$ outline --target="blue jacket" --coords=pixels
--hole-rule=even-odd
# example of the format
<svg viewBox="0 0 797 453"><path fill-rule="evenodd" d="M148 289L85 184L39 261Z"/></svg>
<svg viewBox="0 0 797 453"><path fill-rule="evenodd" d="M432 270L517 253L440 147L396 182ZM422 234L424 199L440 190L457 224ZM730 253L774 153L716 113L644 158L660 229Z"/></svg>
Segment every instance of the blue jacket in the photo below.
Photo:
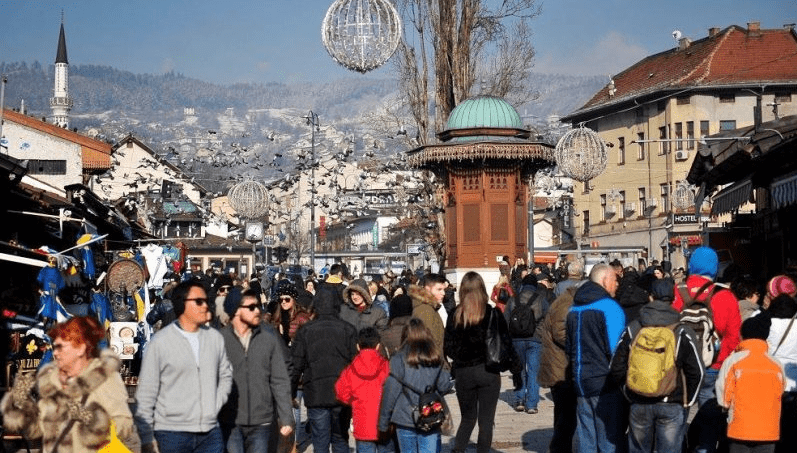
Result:
<svg viewBox="0 0 797 453"><path fill-rule="evenodd" d="M568 312L566 324L566 351L572 371L577 396L589 397L596 396L608 390L607 386L613 386L611 380L606 381L610 371L610 363L625 326L625 317L622 309L616 301L612 299L605 289L596 283L587 280L575 293L573 305Z"/></svg>

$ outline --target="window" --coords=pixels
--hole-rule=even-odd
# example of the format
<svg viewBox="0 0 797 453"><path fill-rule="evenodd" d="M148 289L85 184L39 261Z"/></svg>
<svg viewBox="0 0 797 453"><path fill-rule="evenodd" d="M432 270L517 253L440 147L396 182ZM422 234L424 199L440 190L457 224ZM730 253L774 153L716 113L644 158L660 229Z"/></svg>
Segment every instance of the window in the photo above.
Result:
<svg viewBox="0 0 797 453"><path fill-rule="evenodd" d="M688 139L687 144L687 149L695 149L695 142L694 138L695 138L694 122L689 120L686 124L686 138Z"/></svg>
<svg viewBox="0 0 797 453"><path fill-rule="evenodd" d="M603 193L600 197L601 210L602 220L605 221L607 220L609 216L607 210L607 195Z"/></svg>
<svg viewBox="0 0 797 453"><path fill-rule="evenodd" d="M732 93L725 93L719 95L719 102L722 103L734 103L735 101L735 95Z"/></svg>
<svg viewBox="0 0 797 453"><path fill-rule="evenodd" d="M675 139L677 140L675 143L675 149L678 150L682 150L683 148L683 142L681 141L683 138L683 123L679 122L674 124L675 128Z"/></svg>
<svg viewBox="0 0 797 453"><path fill-rule="evenodd" d="M637 160L644 160L646 156L645 155L645 144L644 142L645 138L645 134L643 133L638 133L637 136L638 145L639 145L638 151Z"/></svg>
<svg viewBox="0 0 797 453"><path fill-rule="evenodd" d="M734 120L721 120L720 123L720 131L728 131L736 129L736 121Z"/></svg>
<svg viewBox="0 0 797 453"><path fill-rule="evenodd" d="M625 156L625 138L623 137L619 137L618 140L618 165L624 165L626 157Z"/></svg>
<svg viewBox="0 0 797 453"><path fill-rule="evenodd" d="M776 93L774 97L774 102L779 103L787 102L791 102L791 94L789 93Z"/></svg>
<svg viewBox="0 0 797 453"><path fill-rule="evenodd" d="M701 120L700 123L700 138L705 137L709 135L709 121L705 120Z"/></svg>
<svg viewBox="0 0 797 453"><path fill-rule="evenodd" d="M66 175L66 160L39 160L31 159L28 163L28 174L47 175Z"/></svg>
<svg viewBox="0 0 797 453"><path fill-rule="evenodd" d="M625 218L625 213L627 208L626 201L626 194L624 190L620 191L619 192L620 215L620 216Z"/></svg>
<svg viewBox="0 0 797 453"><path fill-rule="evenodd" d="M589 211L590 210L584 210L583 212L582 210L583 222L583 236L588 236L590 232Z"/></svg>
<svg viewBox="0 0 797 453"><path fill-rule="evenodd" d="M690 104L691 100L690 96L681 96L676 98L676 104L679 105L685 105Z"/></svg>
<svg viewBox="0 0 797 453"><path fill-rule="evenodd" d="M669 152L669 142L667 142L667 126L663 126L659 128L659 139L662 140L659 144L659 155L665 154Z"/></svg>
<svg viewBox="0 0 797 453"><path fill-rule="evenodd" d="M642 187L641 186L638 190L639 205L640 213L644 213L647 207L646 202L646 188Z"/></svg>
<svg viewBox="0 0 797 453"><path fill-rule="evenodd" d="M662 212L670 212L670 192L668 182L660 185L661 206Z"/></svg>

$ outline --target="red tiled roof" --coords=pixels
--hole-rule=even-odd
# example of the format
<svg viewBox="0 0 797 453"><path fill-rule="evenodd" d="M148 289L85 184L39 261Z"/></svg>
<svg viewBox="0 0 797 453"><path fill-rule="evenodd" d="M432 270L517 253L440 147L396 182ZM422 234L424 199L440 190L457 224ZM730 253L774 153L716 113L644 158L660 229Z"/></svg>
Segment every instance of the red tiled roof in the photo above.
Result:
<svg viewBox="0 0 797 453"><path fill-rule="evenodd" d="M797 84L797 36L792 29L772 29L750 30L734 25L714 35L692 42L685 49L676 48L647 57L613 77L615 93L610 97L608 85L595 94L583 107L563 119L581 114L594 109L624 102L636 97L661 91L694 88L720 88L724 86L790 84Z"/></svg>
<svg viewBox="0 0 797 453"><path fill-rule="evenodd" d="M66 140L81 146L83 166L83 170L102 170L111 168L111 145L105 142L97 140L91 138L61 127L47 123L38 119L12 111L5 108L3 112L4 119Z"/></svg>

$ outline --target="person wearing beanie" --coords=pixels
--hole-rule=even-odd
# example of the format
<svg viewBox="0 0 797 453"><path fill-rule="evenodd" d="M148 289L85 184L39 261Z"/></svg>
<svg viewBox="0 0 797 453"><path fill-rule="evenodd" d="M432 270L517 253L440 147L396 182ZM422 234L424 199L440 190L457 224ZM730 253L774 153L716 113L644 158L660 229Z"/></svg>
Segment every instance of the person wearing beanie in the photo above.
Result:
<svg viewBox="0 0 797 453"><path fill-rule="evenodd" d="M265 322L272 325L280 335L287 346L290 346L296 334L297 330L312 319L312 314L297 301L297 291L294 285L283 283L278 288L275 296L277 305L273 313L269 313L264 316Z"/></svg>
<svg viewBox="0 0 797 453"><path fill-rule="evenodd" d="M684 282L675 286L673 306L679 312L685 308L685 302L697 301L708 305L711 311L715 330L720 340L719 352L714 362L707 368L698 397L698 407L701 408L707 403L715 398L715 383L717 382L719 370L725 359L739 346L740 338L741 317L737 300L731 291L714 283L718 269L718 256L711 247L701 246L692 252L688 266L689 275ZM717 441L722 435L722 412L715 406L710 406L704 411L705 415L698 420L699 432L698 450L710 452L715 451Z"/></svg>
<svg viewBox="0 0 797 453"><path fill-rule="evenodd" d="M358 332L365 327L374 327L380 332L384 331L387 327L388 321L385 311L379 307L373 305L371 295L366 282L360 278L352 281L343 291L344 304L340 307L340 319L350 323L355 327Z"/></svg>
<svg viewBox="0 0 797 453"><path fill-rule="evenodd" d="M225 309L231 320L228 326L220 330L224 339L227 355L232 365L234 386L228 401L219 414L219 420L226 443L226 452L252 452L265 451L269 442L271 426L275 423L279 424L279 431L282 436L288 436L293 432L295 425L290 396L290 379L283 351L287 350L271 327L262 323L260 314L261 306L260 294L251 289L239 294L234 305L231 301L235 288L225 301Z"/></svg>
<svg viewBox="0 0 797 453"><path fill-rule="evenodd" d="M387 353L388 357L392 357L400 348L402 344L401 341L402 333L404 328L412 317L412 299L406 295L402 294L393 298L390 304L390 314L387 329L381 333L382 345Z"/></svg>
<svg viewBox="0 0 797 453"><path fill-rule="evenodd" d="M716 394L719 405L727 410L729 448L729 452L775 452L775 444L780 438L781 400L785 386L784 369L780 362L768 353L767 338L770 332L770 319L768 315L763 314L747 319L741 326L742 340L736 352L727 357L720 370L716 383Z"/></svg>
<svg viewBox="0 0 797 453"><path fill-rule="evenodd" d="M304 400L311 429L311 438L314 452L329 452L331 444L334 452L349 452L347 430L350 424L350 410L336 398L334 386L342 371L353 359L357 352L357 332L354 326L339 318L338 313L342 303L341 296L337 289L328 285L320 285L313 300L316 318L310 321L297 331L291 350L293 369L291 370L292 394L296 395L299 383L303 383Z"/></svg>
<svg viewBox="0 0 797 453"><path fill-rule="evenodd" d="M785 275L779 275L772 278L766 285L766 294L763 301L763 308L767 310L772 300L783 294L785 294L793 298L797 295L797 286L791 278Z"/></svg>

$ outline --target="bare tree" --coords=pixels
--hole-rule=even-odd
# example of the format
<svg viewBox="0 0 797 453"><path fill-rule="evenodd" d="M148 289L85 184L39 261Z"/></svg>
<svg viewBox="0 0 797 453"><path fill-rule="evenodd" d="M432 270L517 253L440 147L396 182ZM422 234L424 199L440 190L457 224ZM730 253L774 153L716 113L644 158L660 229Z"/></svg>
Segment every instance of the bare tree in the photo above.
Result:
<svg viewBox="0 0 797 453"><path fill-rule="evenodd" d="M484 88L487 94L523 99L527 74L533 64L534 55L529 22L541 12L536 0L398 0L405 22L405 35L395 60L400 86L407 99L407 104L418 127L421 145L427 143L432 132L442 130L446 119L457 104L469 96L481 69L490 83ZM431 105L428 85L433 76L434 112Z"/></svg>

